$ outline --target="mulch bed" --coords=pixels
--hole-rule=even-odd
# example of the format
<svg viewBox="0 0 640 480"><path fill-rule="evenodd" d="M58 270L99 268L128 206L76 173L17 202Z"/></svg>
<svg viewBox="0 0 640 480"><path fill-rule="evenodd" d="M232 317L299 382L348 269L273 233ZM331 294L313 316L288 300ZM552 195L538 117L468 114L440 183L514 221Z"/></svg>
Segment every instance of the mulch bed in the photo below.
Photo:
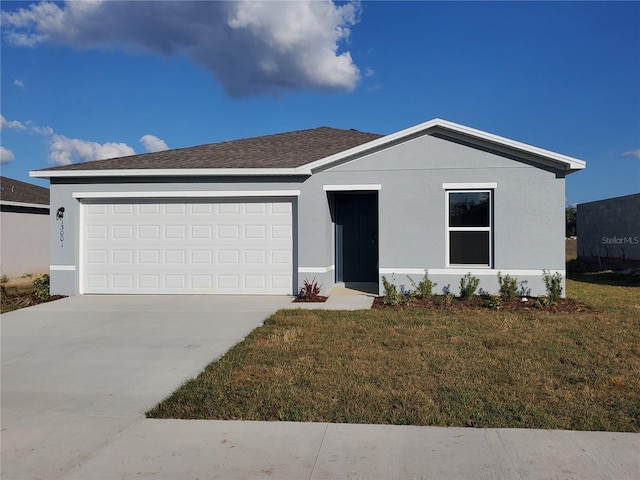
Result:
<svg viewBox="0 0 640 480"><path fill-rule="evenodd" d="M325 302L329 298L325 296L317 296L312 298L302 297L296 297L293 301L293 303L318 303Z"/></svg>
<svg viewBox="0 0 640 480"><path fill-rule="evenodd" d="M592 311L594 310L590 307L568 298L561 299L557 303L538 308L535 307L536 297L527 297L527 301L524 301L519 297L509 302L501 301L498 308L489 305L490 299L482 296L475 296L467 301L464 301L456 297L447 302L444 295L434 295L431 300L423 300L416 298L412 298L408 304L389 305L384 303L384 297L375 297L372 308L377 309L425 309L455 311L467 311L481 308L515 312L538 311L544 311L556 313L572 313Z"/></svg>

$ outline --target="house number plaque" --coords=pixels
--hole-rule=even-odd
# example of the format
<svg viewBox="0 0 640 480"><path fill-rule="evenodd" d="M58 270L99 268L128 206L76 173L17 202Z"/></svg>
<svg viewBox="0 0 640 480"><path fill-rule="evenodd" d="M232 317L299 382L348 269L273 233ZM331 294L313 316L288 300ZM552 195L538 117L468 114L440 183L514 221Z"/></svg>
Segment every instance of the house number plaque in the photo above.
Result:
<svg viewBox="0 0 640 480"><path fill-rule="evenodd" d="M63 207L59 207L56 213L56 220L61 222L59 238L60 240L61 248L65 247L64 246L64 214L65 208Z"/></svg>

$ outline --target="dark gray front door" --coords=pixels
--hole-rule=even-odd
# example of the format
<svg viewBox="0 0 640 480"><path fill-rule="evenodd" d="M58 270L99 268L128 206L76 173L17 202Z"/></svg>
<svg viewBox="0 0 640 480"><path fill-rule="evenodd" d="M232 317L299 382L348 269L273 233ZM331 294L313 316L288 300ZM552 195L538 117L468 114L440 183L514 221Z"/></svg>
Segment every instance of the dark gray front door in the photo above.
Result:
<svg viewBox="0 0 640 480"><path fill-rule="evenodd" d="M337 281L350 282L378 282L378 228L377 205L377 193L341 193L336 195L337 231L337 245L338 277Z"/></svg>

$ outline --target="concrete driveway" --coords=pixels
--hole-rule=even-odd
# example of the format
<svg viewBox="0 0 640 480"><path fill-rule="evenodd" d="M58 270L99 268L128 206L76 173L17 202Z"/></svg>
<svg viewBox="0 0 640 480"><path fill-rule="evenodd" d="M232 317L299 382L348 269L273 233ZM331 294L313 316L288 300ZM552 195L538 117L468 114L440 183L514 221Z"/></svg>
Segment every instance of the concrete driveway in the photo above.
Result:
<svg viewBox="0 0 640 480"><path fill-rule="evenodd" d="M67 478L70 472L142 418L145 411L169 394L187 378L198 374L206 364L218 357L263 322L266 317L292 300L286 297L206 296L76 296L2 315L1 325L2 479L52 479Z"/></svg>

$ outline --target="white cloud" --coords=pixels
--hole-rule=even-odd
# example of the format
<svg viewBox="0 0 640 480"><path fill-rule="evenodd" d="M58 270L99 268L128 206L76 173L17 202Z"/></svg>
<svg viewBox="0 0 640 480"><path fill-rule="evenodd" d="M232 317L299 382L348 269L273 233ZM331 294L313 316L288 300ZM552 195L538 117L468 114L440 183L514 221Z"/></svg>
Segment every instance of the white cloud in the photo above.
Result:
<svg viewBox="0 0 640 480"><path fill-rule="evenodd" d="M0 164L5 164L15 159L13 152L3 146L0 146Z"/></svg>
<svg viewBox="0 0 640 480"><path fill-rule="evenodd" d="M119 49L134 53L153 53L168 56L184 56L210 70L229 94L236 97L261 94L277 94L304 89L323 91L349 91L354 89L360 77L360 73L349 52L339 52L340 45L349 39L350 28L358 22L361 9L358 0L337 5L330 0L306 0L277 2L251 1L224 2L210 1L117 2L94 0L85 2L70 1L60 5L42 2L11 12L2 12L1 22L5 39L16 46L35 46L41 43L64 45L80 49Z"/></svg>
<svg viewBox="0 0 640 480"><path fill-rule="evenodd" d="M31 130L36 133L46 136L49 136L53 134L53 129L49 127L30 126Z"/></svg>
<svg viewBox="0 0 640 480"><path fill-rule="evenodd" d="M629 151L622 153L623 158L624 157L631 157L635 158L640 159L640 149L636 149L634 150Z"/></svg>
<svg viewBox="0 0 640 480"><path fill-rule="evenodd" d="M68 165L74 163L133 155L136 153L131 147L124 143L116 143L108 142L103 144L79 139L71 139L62 135L52 134L50 141L50 152L49 157L50 163L58 165Z"/></svg>
<svg viewBox="0 0 640 480"><path fill-rule="evenodd" d="M0 130L6 128L18 130L24 130L26 129L25 125L20 122L15 120L11 121L7 121L3 115L0 115Z"/></svg>
<svg viewBox="0 0 640 480"><path fill-rule="evenodd" d="M20 81L22 80L15 79L14 81L14 85L20 87L20 88L24 88L24 82Z"/></svg>
<svg viewBox="0 0 640 480"><path fill-rule="evenodd" d="M157 152L162 151L170 149L169 148L166 143L166 142L151 134L147 134L140 138L140 141L148 152Z"/></svg>

